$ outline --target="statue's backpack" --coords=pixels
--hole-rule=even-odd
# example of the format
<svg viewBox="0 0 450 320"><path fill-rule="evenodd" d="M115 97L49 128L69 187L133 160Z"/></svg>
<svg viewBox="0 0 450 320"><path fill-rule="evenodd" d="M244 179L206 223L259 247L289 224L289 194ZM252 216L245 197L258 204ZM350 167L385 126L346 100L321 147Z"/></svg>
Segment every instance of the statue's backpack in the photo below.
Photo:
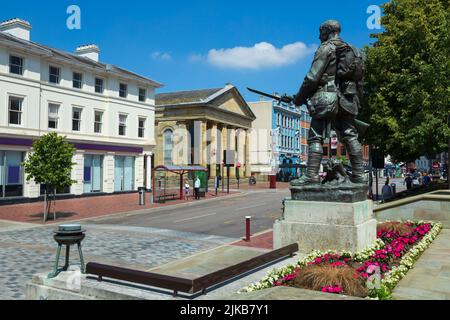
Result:
<svg viewBox="0 0 450 320"><path fill-rule="evenodd" d="M364 60L365 60L363 52L351 45L344 43L344 45L337 48L337 76L339 80L345 81L349 81L358 83L363 81L364 73Z"/></svg>

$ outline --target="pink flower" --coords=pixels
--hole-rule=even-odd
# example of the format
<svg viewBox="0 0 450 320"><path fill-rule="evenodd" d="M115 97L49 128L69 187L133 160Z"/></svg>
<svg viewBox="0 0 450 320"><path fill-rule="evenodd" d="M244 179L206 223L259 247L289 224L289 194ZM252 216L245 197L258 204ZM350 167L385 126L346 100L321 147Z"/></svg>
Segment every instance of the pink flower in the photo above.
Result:
<svg viewBox="0 0 450 320"><path fill-rule="evenodd" d="M376 265L372 265L368 267L367 272L368 273L372 274L373 273L377 270L377 266Z"/></svg>

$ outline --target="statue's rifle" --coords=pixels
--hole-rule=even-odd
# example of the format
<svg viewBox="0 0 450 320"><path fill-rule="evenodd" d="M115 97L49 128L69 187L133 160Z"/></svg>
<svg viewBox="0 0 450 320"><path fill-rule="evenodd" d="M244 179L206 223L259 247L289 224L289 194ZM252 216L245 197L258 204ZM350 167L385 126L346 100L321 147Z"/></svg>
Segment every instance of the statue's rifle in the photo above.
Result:
<svg viewBox="0 0 450 320"><path fill-rule="evenodd" d="M292 104L294 101L294 97L288 96L287 95L279 96L266 93L255 89L249 88L247 88L249 91L275 100L279 102L280 103ZM362 121L355 119L354 122L355 126L357 130L360 134L365 134L365 133L370 126L370 125Z"/></svg>
<svg viewBox="0 0 450 320"><path fill-rule="evenodd" d="M283 103L292 104L294 100L294 98L286 95L280 96L270 94L257 90L251 88L247 88L248 90L252 92L275 100L279 102L279 103Z"/></svg>

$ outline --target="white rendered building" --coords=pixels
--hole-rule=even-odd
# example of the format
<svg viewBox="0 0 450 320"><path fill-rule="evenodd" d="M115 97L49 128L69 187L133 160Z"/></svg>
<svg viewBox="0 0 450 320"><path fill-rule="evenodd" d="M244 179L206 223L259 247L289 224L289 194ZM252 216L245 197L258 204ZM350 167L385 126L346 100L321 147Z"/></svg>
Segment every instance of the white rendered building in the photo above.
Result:
<svg viewBox="0 0 450 320"><path fill-rule="evenodd" d="M96 45L79 46L74 54L47 47L30 41L31 24L16 18L0 23L0 199L19 198L36 198L42 193L41 186L26 180L20 163L31 150L32 141L49 132L54 131L68 139L77 149L74 159L75 165L71 176L76 182L71 188L60 192L76 195L135 191L140 187L151 188L151 164L154 146L155 89L161 87L159 83L115 66L99 62L99 50Z"/></svg>
<svg viewBox="0 0 450 320"><path fill-rule="evenodd" d="M259 178L266 178L268 175L276 173L277 161L277 154L279 153L277 140L278 136L276 130L273 130L272 120L273 116L273 102L271 101L263 100L258 102L249 102L248 104L255 115L256 119L252 124L250 144L250 160L252 168L252 173Z"/></svg>

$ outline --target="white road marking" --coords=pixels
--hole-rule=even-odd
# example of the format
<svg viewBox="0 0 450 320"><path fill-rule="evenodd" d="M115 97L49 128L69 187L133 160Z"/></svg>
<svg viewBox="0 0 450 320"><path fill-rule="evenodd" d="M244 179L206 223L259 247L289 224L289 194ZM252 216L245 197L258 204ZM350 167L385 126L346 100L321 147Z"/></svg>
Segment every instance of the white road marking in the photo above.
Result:
<svg viewBox="0 0 450 320"><path fill-rule="evenodd" d="M176 223L192 220L201 218L210 216L217 215L217 213L213 213L209 214L200 216L193 217L185 219L174 221L174 223Z"/></svg>
<svg viewBox="0 0 450 320"><path fill-rule="evenodd" d="M262 203L264 204L255 205L246 207L238 208L234 211L241 211L243 210L255 208L265 206L268 204L266 203Z"/></svg>

